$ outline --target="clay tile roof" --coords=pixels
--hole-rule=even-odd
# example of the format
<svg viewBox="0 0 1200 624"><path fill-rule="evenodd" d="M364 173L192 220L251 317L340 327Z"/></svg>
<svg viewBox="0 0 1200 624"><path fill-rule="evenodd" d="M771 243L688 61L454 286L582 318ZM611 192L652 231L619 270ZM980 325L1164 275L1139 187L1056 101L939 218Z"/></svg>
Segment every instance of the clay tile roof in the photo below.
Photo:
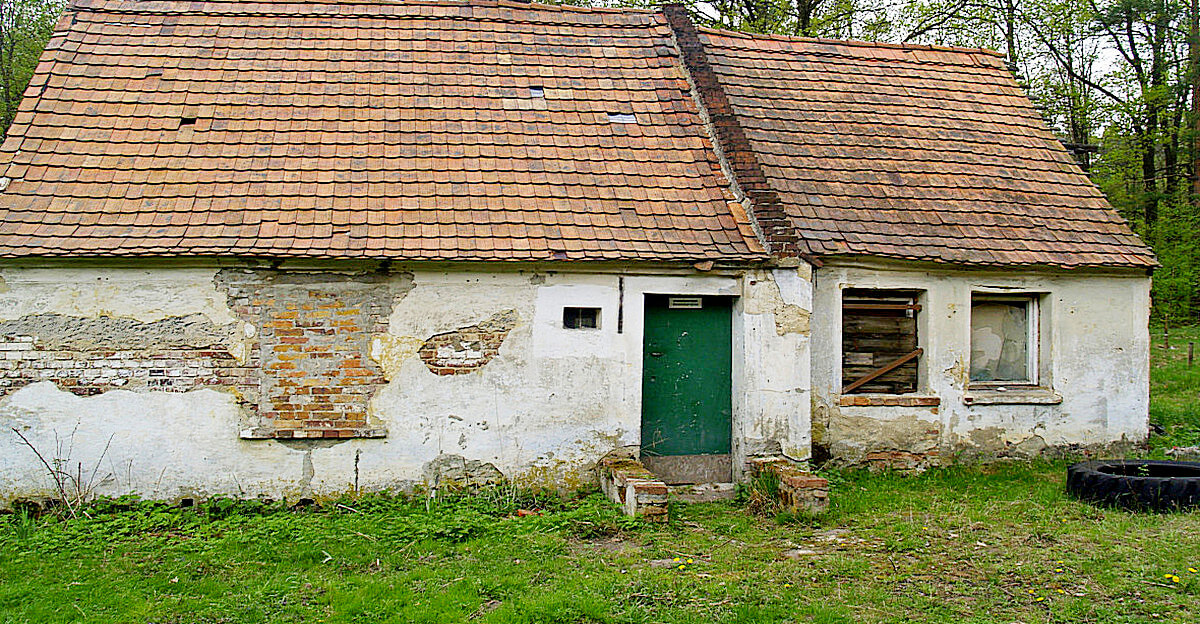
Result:
<svg viewBox="0 0 1200 624"><path fill-rule="evenodd" d="M703 55L687 57L693 75L706 62L719 88L704 94L708 108L720 108L722 96L743 144L726 146L743 187L766 196L768 213L773 201L791 223L793 239L780 241L766 232L774 252L782 241L817 256L863 255L970 265L1014 265L1155 267L1154 256L1106 201L1047 127L999 56L986 50L937 48L751 35L700 29L697 47Z"/></svg>
<svg viewBox="0 0 1200 624"><path fill-rule="evenodd" d="M185 0L173 1L81 0L66 12L47 48L0 156L0 256L155 256L206 255L434 260L747 260L765 257L743 211L735 206L685 82L664 16L652 12L562 8L493 1L457 2ZM633 114L636 123L613 122L609 113Z"/></svg>

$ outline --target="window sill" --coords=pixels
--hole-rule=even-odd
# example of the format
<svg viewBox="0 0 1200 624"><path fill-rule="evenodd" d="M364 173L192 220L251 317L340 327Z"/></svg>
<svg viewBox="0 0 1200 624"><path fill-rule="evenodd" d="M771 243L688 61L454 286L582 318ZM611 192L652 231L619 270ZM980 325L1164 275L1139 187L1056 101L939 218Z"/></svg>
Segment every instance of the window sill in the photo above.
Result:
<svg viewBox="0 0 1200 624"><path fill-rule="evenodd" d="M1049 388L1041 387L1010 387L1003 390L992 388L981 388L969 389L963 397L963 403L969 405L1033 404L1059 404L1063 402L1063 397Z"/></svg>
<svg viewBox="0 0 1200 624"><path fill-rule="evenodd" d="M334 438L338 439L361 438L387 438L387 430L380 428L354 428L332 429L302 428L296 429L282 428L278 429L262 427L241 430L239 438L247 440L266 439L323 439Z"/></svg>
<svg viewBox="0 0 1200 624"><path fill-rule="evenodd" d="M839 404L844 407L873 406L916 407L936 407L940 405L940 397L923 395L877 395L865 394L861 395L844 395L840 397Z"/></svg>

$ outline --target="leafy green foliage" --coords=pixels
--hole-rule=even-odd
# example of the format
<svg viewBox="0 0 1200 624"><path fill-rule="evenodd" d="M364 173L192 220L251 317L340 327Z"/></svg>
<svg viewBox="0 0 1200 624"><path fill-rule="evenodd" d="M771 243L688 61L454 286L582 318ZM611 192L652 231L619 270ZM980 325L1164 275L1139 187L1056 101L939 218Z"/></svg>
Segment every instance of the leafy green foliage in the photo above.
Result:
<svg viewBox="0 0 1200 624"><path fill-rule="evenodd" d="M4 134L14 118L24 91L36 67L42 51L65 4L65 0L2 0L0 4L0 135Z"/></svg>

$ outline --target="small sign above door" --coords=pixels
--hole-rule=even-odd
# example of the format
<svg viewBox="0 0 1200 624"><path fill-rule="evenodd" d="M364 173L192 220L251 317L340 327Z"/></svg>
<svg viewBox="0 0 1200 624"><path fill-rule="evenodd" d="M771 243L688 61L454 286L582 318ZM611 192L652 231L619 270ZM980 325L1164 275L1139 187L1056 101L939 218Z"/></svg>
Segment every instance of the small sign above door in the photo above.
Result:
<svg viewBox="0 0 1200 624"><path fill-rule="evenodd" d="M679 297L673 296L668 298L668 307L671 309L702 309L702 297Z"/></svg>

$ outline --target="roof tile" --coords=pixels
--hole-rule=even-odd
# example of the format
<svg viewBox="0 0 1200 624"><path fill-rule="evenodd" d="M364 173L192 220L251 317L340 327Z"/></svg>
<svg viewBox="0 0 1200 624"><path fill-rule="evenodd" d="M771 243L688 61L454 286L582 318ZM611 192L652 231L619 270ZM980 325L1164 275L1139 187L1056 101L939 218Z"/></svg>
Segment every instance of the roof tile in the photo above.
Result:
<svg viewBox="0 0 1200 624"><path fill-rule="evenodd" d="M745 134L742 144L725 146L744 189L774 192L793 229L798 250L816 255L870 255L960 264L1154 267L1154 256L1121 219L1057 141L997 55L988 51L804 39L699 29L698 38L708 68L700 67L682 43L691 71L708 71L720 88L703 95L710 110L722 105L712 97L725 97L729 120Z"/></svg>
<svg viewBox="0 0 1200 624"><path fill-rule="evenodd" d="M0 198L0 255L248 255L314 257L382 257L419 260L755 260L766 257L744 214L729 212L730 195L677 62L665 18L649 11L562 8L489 0L454 2L363 0L237 2L233 0L85 0L74 3L54 34L0 154L0 175L12 179ZM637 124L610 124L608 112L635 112ZM654 245L638 244L655 227ZM730 241L721 249L706 241Z"/></svg>

